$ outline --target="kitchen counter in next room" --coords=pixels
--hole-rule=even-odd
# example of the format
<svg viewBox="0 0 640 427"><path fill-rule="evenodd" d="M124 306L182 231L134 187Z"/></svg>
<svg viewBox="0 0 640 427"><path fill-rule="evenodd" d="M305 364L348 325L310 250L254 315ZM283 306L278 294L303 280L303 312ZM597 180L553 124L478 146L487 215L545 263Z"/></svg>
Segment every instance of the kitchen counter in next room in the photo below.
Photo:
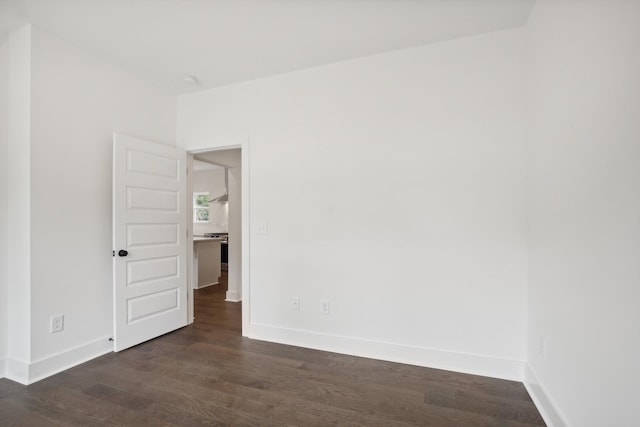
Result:
<svg viewBox="0 0 640 427"><path fill-rule="evenodd" d="M192 285L195 289L217 284L221 275L221 244L222 238L214 238L198 236L194 236L193 241L194 260L193 265L193 278Z"/></svg>

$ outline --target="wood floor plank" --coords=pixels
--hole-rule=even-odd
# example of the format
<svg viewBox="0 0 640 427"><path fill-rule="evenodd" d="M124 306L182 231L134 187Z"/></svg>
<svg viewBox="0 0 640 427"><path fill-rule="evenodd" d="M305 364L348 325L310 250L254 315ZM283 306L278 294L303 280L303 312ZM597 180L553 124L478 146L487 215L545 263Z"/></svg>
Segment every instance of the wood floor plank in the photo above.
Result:
<svg viewBox="0 0 640 427"><path fill-rule="evenodd" d="M5 426L35 426L39 427L54 426L58 427L62 425L61 423L47 418L40 414L22 399L15 399L13 395L11 396L6 396L0 399L0 425Z"/></svg>
<svg viewBox="0 0 640 427"><path fill-rule="evenodd" d="M369 426L400 427L412 425L442 427L529 427L545 425L521 383L313 350L244 338L241 334L241 304L225 302L226 283L195 291L195 324L121 352L108 354L26 387L5 379L0 380L0 425L31 426L212 426L219 425L242 426Z"/></svg>

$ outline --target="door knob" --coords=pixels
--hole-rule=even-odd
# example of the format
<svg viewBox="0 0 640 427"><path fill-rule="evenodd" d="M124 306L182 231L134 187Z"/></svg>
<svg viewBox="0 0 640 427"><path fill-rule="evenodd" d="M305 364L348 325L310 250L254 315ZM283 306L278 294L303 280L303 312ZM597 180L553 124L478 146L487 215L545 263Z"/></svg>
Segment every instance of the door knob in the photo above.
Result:
<svg viewBox="0 0 640 427"><path fill-rule="evenodd" d="M128 255L128 251L124 250L120 250L119 249L118 254L120 257L124 257Z"/></svg>

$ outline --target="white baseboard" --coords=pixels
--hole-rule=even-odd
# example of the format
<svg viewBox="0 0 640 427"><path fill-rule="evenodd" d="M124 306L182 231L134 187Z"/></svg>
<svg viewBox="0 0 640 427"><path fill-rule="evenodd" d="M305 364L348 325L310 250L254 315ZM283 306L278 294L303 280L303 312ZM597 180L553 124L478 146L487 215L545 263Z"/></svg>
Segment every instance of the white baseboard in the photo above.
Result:
<svg viewBox="0 0 640 427"><path fill-rule="evenodd" d="M4 358L0 359L0 379L6 377L6 360L7 359Z"/></svg>
<svg viewBox="0 0 640 427"><path fill-rule="evenodd" d="M10 358L5 358L5 377L13 381L26 385L28 382L29 364L26 362Z"/></svg>
<svg viewBox="0 0 640 427"><path fill-rule="evenodd" d="M30 363L20 361L12 359L6 359L5 368L5 377L25 385L28 385L60 372L105 354L113 351L113 342L109 341L109 337L105 337L77 347L52 355Z"/></svg>
<svg viewBox="0 0 640 427"><path fill-rule="evenodd" d="M226 301L231 302L240 302L242 299L242 293L239 291L227 291L226 294Z"/></svg>
<svg viewBox="0 0 640 427"><path fill-rule="evenodd" d="M193 288L196 289L200 289L205 288L211 286L217 285L220 283L218 282L207 283L209 284L200 285Z"/></svg>
<svg viewBox="0 0 640 427"><path fill-rule="evenodd" d="M548 427L567 427L570 425L558 410L557 407L544 387L540 382L529 364L525 364L524 373L524 385Z"/></svg>
<svg viewBox="0 0 640 427"><path fill-rule="evenodd" d="M524 361L499 358L483 355L469 354L436 349L367 340L357 338L324 334L310 331L280 328L268 325L252 323L248 331L242 333L250 338L315 349L363 357L432 368L517 381L522 381L524 376Z"/></svg>

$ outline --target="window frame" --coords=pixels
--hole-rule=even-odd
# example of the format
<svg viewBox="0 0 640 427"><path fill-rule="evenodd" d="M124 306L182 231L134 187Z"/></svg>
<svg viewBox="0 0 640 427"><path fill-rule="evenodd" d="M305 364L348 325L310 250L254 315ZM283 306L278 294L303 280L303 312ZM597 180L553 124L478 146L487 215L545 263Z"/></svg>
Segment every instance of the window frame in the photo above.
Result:
<svg viewBox="0 0 640 427"><path fill-rule="evenodd" d="M207 205L197 205L196 201L198 197L204 195L209 196L211 192L193 192L192 200L193 204L193 224L205 224L211 222L211 211L210 206L211 200L207 197ZM207 220L198 220L198 211L206 209L207 213Z"/></svg>

